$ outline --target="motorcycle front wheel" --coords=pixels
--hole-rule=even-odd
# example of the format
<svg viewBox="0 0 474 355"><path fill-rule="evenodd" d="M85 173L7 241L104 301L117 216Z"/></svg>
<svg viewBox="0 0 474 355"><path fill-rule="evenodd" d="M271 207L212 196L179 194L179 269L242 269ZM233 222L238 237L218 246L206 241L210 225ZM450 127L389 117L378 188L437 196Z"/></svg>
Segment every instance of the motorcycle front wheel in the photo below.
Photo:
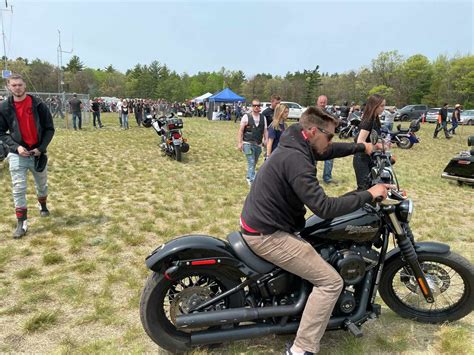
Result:
<svg viewBox="0 0 474 355"><path fill-rule="evenodd" d="M408 137L399 137L400 140L396 142L397 146L402 149L410 149L413 145L413 144Z"/></svg>
<svg viewBox="0 0 474 355"><path fill-rule="evenodd" d="M474 299L473 291L474 287L474 267L462 256L451 251L447 254L423 253L417 254L420 264L435 299L433 303L427 303L419 288L412 270L401 258L394 259L384 266L379 291L382 298L389 308L402 317L425 323L440 323L459 320L473 311Z"/></svg>
<svg viewBox="0 0 474 355"><path fill-rule="evenodd" d="M190 350L190 331L182 331L177 329L174 324L178 315L187 313L190 307L206 301L237 286L239 282L227 278L217 271L209 270L186 272L176 276L173 280L168 280L161 274L154 273L149 276L142 294L140 305L140 316L143 327L152 340L161 347L171 352L182 352ZM237 292L211 305L207 311L243 307L244 299L242 292ZM193 331L205 330L201 328Z"/></svg>

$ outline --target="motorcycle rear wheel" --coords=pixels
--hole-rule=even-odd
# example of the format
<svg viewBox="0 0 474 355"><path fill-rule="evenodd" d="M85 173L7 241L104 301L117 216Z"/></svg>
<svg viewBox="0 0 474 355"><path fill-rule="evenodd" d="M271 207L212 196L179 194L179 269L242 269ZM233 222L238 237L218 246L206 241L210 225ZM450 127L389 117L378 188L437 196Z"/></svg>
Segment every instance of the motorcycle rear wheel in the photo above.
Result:
<svg viewBox="0 0 474 355"><path fill-rule="evenodd" d="M413 141L412 143L408 137L399 137L400 141L397 141L396 143L399 148L404 149L410 149L413 145Z"/></svg>
<svg viewBox="0 0 474 355"><path fill-rule="evenodd" d="M197 302L203 302L238 285L238 281L229 279L217 271L211 270L198 270L191 272L181 273L172 280L168 280L162 274L154 273L149 276L142 294L140 305L140 316L142 324L146 332L153 341L161 347L171 352L182 352L190 350L190 332L178 330L173 323L177 315L182 314L190 304ZM242 292L237 292L214 304L211 309L233 308L244 307L244 298Z"/></svg>
<svg viewBox="0 0 474 355"><path fill-rule="evenodd" d="M174 148L174 156L176 160L176 161L181 162L182 160L182 153L181 146L177 145L175 145Z"/></svg>
<svg viewBox="0 0 474 355"><path fill-rule="evenodd" d="M412 319L424 323L440 323L458 320L469 314L473 310L474 302L474 267L464 258L458 254L451 252L447 254L423 253L418 254L418 258L434 296L435 302L430 304L425 301L413 274L406 262L399 258L394 259L384 266L379 291L382 298L389 308L402 317Z"/></svg>

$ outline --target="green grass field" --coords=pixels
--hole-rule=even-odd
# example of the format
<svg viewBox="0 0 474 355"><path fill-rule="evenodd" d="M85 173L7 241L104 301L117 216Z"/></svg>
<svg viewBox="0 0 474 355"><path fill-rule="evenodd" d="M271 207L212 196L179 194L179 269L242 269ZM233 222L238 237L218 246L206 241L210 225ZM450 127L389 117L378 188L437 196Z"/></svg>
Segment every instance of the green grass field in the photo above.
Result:
<svg viewBox="0 0 474 355"><path fill-rule="evenodd" d="M81 131L58 129L49 149L49 203L51 218L39 218L31 175L28 190L30 230L22 240L13 240L11 236L16 223L11 193L11 182L7 164L0 165L0 353L156 353L161 351L147 336L141 326L138 307L141 291L149 271L145 268L144 259L158 245L181 234L202 233L224 238L230 232L238 229L239 214L249 188L245 180L246 162L242 154L235 149L238 125L231 122L211 122L205 119L185 119L184 133L192 147L180 164L162 155L157 145L158 137L152 129L137 128L131 118L131 130L121 131L115 114L104 114L105 129L95 131L90 123ZM453 140L431 139L434 125L424 124L420 132L422 142L410 150L393 149L398 158L396 169L401 185L415 202L412 230L418 240L434 240L446 243L473 263L474 207L474 189L441 179L440 174L451 157L461 150L467 149L466 136L474 134L474 127L461 127ZM381 318L363 325L364 337L357 340L344 331L328 332L322 340L322 354L358 354L419 353L474 354L474 318L472 314L460 321L449 325L425 325L402 319L384 305ZM198 348L192 354L279 354L291 336L271 336L265 338L224 344L216 348ZM340 184L324 187L329 195L337 196L355 188L352 158L335 160L333 175Z"/></svg>

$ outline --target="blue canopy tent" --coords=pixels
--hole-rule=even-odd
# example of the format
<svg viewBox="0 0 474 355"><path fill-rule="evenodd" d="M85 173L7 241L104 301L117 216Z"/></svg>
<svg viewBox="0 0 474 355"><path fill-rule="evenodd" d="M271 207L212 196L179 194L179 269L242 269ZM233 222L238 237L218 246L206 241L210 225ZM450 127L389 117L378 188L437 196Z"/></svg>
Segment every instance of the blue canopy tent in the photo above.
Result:
<svg viewBox="0 0 474 355"><path fill-rule="evenodd" d="M211 102L237 102L241 101L241 102L245 101L245 98L238 95L228 88L225 88L224 90L209 97L208 100Z"/></svg>
<svg viewBox="0 0 474 355"><path fill-rule="evenodd" d="M225 89L213 95L208 98L210 104L208 112L208 119L213 119L214 107L215 103L219 102L224 103L245 102L245 98L238 95L228 88L225 88Z"/></svg>

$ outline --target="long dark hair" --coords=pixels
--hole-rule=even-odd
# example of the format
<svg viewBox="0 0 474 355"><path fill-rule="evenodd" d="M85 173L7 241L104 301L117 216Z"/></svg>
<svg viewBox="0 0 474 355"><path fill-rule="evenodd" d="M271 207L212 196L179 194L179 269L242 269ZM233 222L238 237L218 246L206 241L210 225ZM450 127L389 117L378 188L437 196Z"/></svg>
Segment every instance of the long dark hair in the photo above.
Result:
<svg viewBox="0 0 474 355"><path fill-rule="evenodd" d="M376 124L380 127L381 125L379 117L379 115L375 113L375 112L382 102L385 100L383 96L376 94L374 94L369 97L365 106L364 111L362 117L362 121L367 120L375 120Z"/></svg>

